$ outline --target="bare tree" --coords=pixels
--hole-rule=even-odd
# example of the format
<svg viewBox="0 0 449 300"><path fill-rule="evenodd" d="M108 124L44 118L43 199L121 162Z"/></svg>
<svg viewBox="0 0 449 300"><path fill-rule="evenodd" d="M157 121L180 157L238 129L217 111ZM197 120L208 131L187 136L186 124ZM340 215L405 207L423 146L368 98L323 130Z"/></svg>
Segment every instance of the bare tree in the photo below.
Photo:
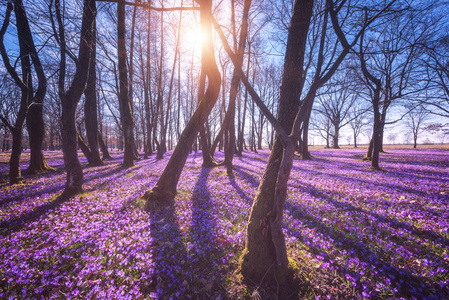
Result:
<svg viewBox="0 0 449 300"><path fill-rule="evenodd" d="M332 80L324 89L325 89L318 97L318 101L316 111L326 116L326 118L333 126L332 134L333 140L332 148L339 149L339 139L340 129L348 124L351 120L349 117L350 110L354 105L357 100L358 95L354 93L350 82L347 78L349 78L342 72L342 76L336 80Z"/></svg>
<svg viewBox="0 0 449 300"><path fill-rule="evenodd" d="M124 138L124 157L122 167L130 167L134 166L134 148L135 144L134 139L134 122L132 112L131 101L129 91L128 71L127 62L128 58L127 56L125 34L126 34L125 17L125 5L124 1L119 1L117 5L117 39L118 37L117 45L118 61L119 83L119 98L120 118L121 120Z"/></svg>
<svg viewBox="0 0 449 300"><path fill-rule="evenodd" d="M412 98L426 87L418 85L417 78L421 77L420 70L415 68L418 58L423 52L421 45L426 41L428 32L426 27L422 28L422 24L417 21L423 13L408 7L404 8L399 5L389 13L390 19L382 24L383 28L376 27L373 34L377 36L377 40L372 38L364 33L360 44L359 55L365 84L368 89L373 107L374 119L373 126L373 137L367 152L366 159L371 160L371 169L376 170L380 169L379 164L379 154L382 150L384 128L386 124L391 124L397 121L387 122L387 114L392 105L405 97ZM366 9L366 18L369 13ZM365 44L366 40L370 41Z"/></svg>
<svg viewBox="0 0 449 300"><path fill-rule="evenodd" d="M143 200L141 204L148 210L154 202L167 202L172 200L176 194L176 190L178 181L193 143L216 102L218 98L221 85L221 75L219 71L215 60L214 49L212 41L211 20L212 1L208 0L198 0L197 2L200 6L200 22L202 30L205 35L205 40L202 45L202 67L207 77L208 84L203 97L197 108L184 129L175 148L171 157L157 183L152 189L147 191L143 196Z"/></svg>
<svg viewBox="0 0 449 300"><path fill-rule="evenodd" d="M75 115L77 106L85 88L88 76L90 62L93 46L95 39L93 25L96 13L96 9L95 0L84 0L83 5L83 14L79 47L79 54L76 63L76 70L69 88L65 91L66 63L66 42L64 25L61 12L60 0L55 0L55 7L57 22L59 30L57 33L56 37L60 46L60 70L58 83L59 95L61 100L62 112L61 118L62 122L62 148L64 156L64 163L67 174L67 179L63 195L70 196L82 192L83 174L77 152L77 130L75 122Z"/></svg>
<svg viewBox="0 0 449 300"><path fill-rule="evenodd" d="M424 131L423 125L427 118L428 118L429 114L428 110L424 107L420 105L420 106L416 107L409 112L406 117L406 121L405 123L407 127L411 132L413 137L413 147L415 148L417 147L417 143L418 135Z"/></svg>
<svg viewBox="0 0 449 300"><path fill-rule="evenodd" d="M8 122L2 121L12 130L13 142L10 164L9 180L11 184L19 183L22 181L20 167L20 156L22 149L23 124L26 118L30 141L31 152L30 163L28 170L31 174L51 169L46 162L42 152L42 147L44 136L43 107L43 102L47 88L47 80L40 60L36 49L25 9L22 0L16 0L12 2L8 2L4 22L0 32L0 50L4 64L8 72L15 82L20 87L21 93L21 103L14 126ZM16 22L18 41L20 52L19 57L21 65L22 79L11 64L3 42L5 34L10 22L10 16L13 9L16 17ZM33 88L32 63L38 79L38 85L35 93Z"/></svg>

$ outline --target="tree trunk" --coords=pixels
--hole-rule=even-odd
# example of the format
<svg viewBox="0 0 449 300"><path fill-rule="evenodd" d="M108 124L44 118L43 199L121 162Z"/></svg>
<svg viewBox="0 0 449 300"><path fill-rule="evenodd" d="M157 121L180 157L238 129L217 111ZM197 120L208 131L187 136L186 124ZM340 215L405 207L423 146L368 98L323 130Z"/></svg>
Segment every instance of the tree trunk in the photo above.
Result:
<svg viewBox="0 0 449 300"><path fill-rule="evenodd" d="M379 113L374 110L374 119L373 138L372 136L373 143L372 154L371 165L370 169L376 170L380 170L379 163L379 154L381 150L381 122Z"/></svg>
<svg viewBox="0 0 449 300"><path fill-rule="evenodd" d="M79 51L79 57L76 66L76 71L69 89L65 94L64 89L65 67L65 41L62 19L59 9L61 8L58 0L55 3L57 9L58 23L60 31L61 49L61 55L59 85L59 93L61 98L62 112L61 120L62 124L62 147L65 167L67 174L67 179L63 195L68 197L82 192L83 174L81 166L78 158L77 149L76 112L77 105L84 91L86 85L88 74L90 62L93 44L95 41L93 34L93 24L96 13L96 9L95 0L84 0L83 13Z"/></svg>
<svg viewBox="0 0 449 300"><path fill-rule="evenodd" d="M273 213L276 185L283 155L283 146L280 140L276 138L272 151L255 197L248 222L246 243L241 262L241 271L244 276L258 282L265 276L265 280L274 280L275 276L280 284L285 280L287 272L286 256L281 260L282 264L277 263L276 248L281 249L286 247L282 232L278 226L273 226L273 233L270 229L270 221L268 217ZM292 126L299 108L299 99L302 91L303 65L307 35L313 9L314 0L297 0L294 4L292 19L290 25L287 43L279 102L278 118L283 128L289 132ZM282 222L282 218L275 221ZM291 152L295 150L293 146Z"/></svg>
<svg viewBox="0 0 449 300"><path fill-rule="evenodd" d="M112 158L109 153L107 145L106 145L100 132L98 130L97 132L99 144L103 157L102 159L105 160L111 160Z"/></svg>
<svg viewBox="0 0 449 300"><path fill-rule="evenodd" d="M12 144L10 160L9 165L10 165L9 176L9 182L11 185L20 183L24 180L21 175L20 162L20 158L22 151L23 124L25 120L26 114L26 105L21 105L18 114L15 124L14 128L12 131ZM22 98L21 102L26 102L26 98Z"/></svg>
<svg viewBox="0 0 449 300"><path fill-rule="evenodd" d="M334 137L333 141L334 139L333 148L335 149L337 149L341 148L339 146L339 124L334 124Z"/></svg>
<svg viewBox="0 0 449 300"><path fill-rule="evenodd" d="M151 89L150 91L151 74L150 51L150 43L151 21L151 10L148 10L148 25L147 42L146 65L146 72L141 72L144 79L144 97L145 115L145 119L147 134L146 142L147 142L145 149L144 158L148 158L148 156L152 154L153 147L152 138L152 134L151 136L152 131L151 108L150 103L151 95L150 97Z"/></svg>
<svg viewBox="0 0 449 300"><path fill-rule="evenodd" d="M178 143L167 165L157 183L153 189L147 191L143 197L144 200L142 204L145 209L149 209L152 201L169 201L173 199L176 194L176 189L178 181L193 143L197 136L199 131L208 117L218 98L221 84L221 76L216 63L214 55L214 49L212 41L211 22L210 18L211 14L212 0L199 0L200 8L200 19L201 27L206 36L202 49L202 54L205 58L205 72L208 78L208 85L204 96L182 133Z"/></svg>
<svg viewBox="0 0 449 300"><path fill-rule="evenodd" d="M224 162L228 174L232 174L233 164L233 159L236 146L235 127L235 120L236 100L240 83L240 78L235 70L234 70L231 82L229 100L228 109L225 115L223 124L224 138L225 143L224 152L225 158ZM245 48L248 32L248 21L249 11L252 0L245 0L242 18L242 22L239 36L238 47L237 46L235 27L235 22L234 1L232 1L232 16L234 43L234 50L236 54L238 62L238 68L242 68Z"/></svg>
<svg viewBox="0 0 449 300"><path fill-rule="evenodd" d="M120 114L124 138L124 157L122 166L126 168L134 166L134 132L133 134L134 124L131 106L131 100L129 97L127 58L125 34L126 34L125 21L125 5L122 1L117 4L117 17L118 23L117 27L118 47L117 45L118 57L119 83L119 102Z"/></svg>
<svg viewBox="0 0 449 300"><path fill-rule="evenodd" d="M97 101L96 74L96 41L93 45L92 54L90 61L88 78L86 88L84 92L85 98L84 110L85 122L86 134L91 156L89 163L94 166L100 166L105 165L101 159L99 150L98 139ZM96 21L94 20L93 34L96 40Z"/></svg>
<svg viewBox="0 0 449 300"><path fill-rule="evenodd" d="M27 172L31 174L39 173L44 171L53 170L47 163L44 155L42 149L44 138L45 132L43 116L43 108L42 103L40 104L31 105L28 111L26 120L28 135L29 133L30 157L30 163Z"/></svg>
<svg viewBox="0 0 449 300"><path fill-rule="evenodd" d="M312 159L312 155L311 157L308 146L308 133L310 120L311 112L311 107L308 111L308 114L303 126L303 136L302 141L299 142L302 144L300 155L302 160L308 160Z"/></svg>
<svg viewBox="0 0 449 300"><path fill-rule="evenodd" d="M46 163L42 150L45 131L43 117L43 101L46 93L47 85L47 81L39 58L35 47L33 38L24 6L22 0L15 0L14 10L16 15L17 31L19 37L19 41L21 60L28 72L31 74L30 58L32 60L38 80L38 86L35 96L33 96L33 85L31 79L24 83L28 86L29 100L29 106L26 120L27 128L29 135L29 141L31 153L29 166L27 170L31 174L53 169Z"/></svg>
<svg viewBox="0 0 449 300"><path fill-rule="evenodd" d="M373 146L374 144L373 136L372 136L368 145L368 147L366 155L363 159L365 161L371 161L372 159ZM373 133L374 131L374 124L373 126Z"/></svg>
<svg viewBox="0 0 449 300"><path fill-rule="evenodd" d="M87 144L80 134L78 132L77 136L77 140L79 148L80 148L87 160L90 165L94 165L94 162L92 153Z"/></svg>

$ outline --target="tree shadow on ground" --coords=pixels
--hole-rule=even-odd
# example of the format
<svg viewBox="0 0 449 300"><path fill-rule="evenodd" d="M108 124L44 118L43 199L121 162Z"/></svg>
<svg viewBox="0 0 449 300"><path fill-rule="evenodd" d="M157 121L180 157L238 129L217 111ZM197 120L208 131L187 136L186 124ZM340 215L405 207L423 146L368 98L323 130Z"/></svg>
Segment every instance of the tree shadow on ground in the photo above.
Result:
<svg viewBox="0 0 449 300"><path fill-rule="evenodd" d="M25 226L30 223L49 212L55 209L65 202L73 198L74 197L67 197L62 195L58 196L54 195L54 199L35 207L31 211L27 211L17 216L4 220L0 222L0 229L4 228L8 234L19 231ZM100 178L108 178L108 181L117 180L145 166L142 164L132 168L125 168L118 166L104 173L98 171L95 175L89 174L83 183L84 185ZM55 193L63 190L65 184L61 184L56 186L30 194L25 192L23 196L11 199L6 199L0 202L0 207L3 207L9 204L15 204L22 201L39 195ZM102 183L95 184L88 189L83 190L85 194L102 188L109 182L100 182ZM145 161L145 165L148 165L148 161ZM114 175L111 179L108 177ZM83 197L82 193L79 197Z"/></svg>

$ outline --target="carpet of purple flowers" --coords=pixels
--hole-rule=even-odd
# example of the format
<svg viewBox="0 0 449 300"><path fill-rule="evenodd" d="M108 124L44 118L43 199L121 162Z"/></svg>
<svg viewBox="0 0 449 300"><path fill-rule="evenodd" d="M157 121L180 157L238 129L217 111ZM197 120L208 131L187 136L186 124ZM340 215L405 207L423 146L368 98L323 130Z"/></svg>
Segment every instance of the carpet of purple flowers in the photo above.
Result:
<svg viewBox="0 0 449 300"><path fill-rule="evenodd" d="M227 176L223 168L202 168L201 152L192 153L189 157L178 186L178 194L174 202L149 213L141 211L134 204L135 199L153 186L164 168L170 153L163 160L150 159L137 161L135 168L121 169L121 156L117 155L103 167L90 167L84 163L84 193L69 200L57 198L63 189L65 180L60 153L45 153L57 171L29 178L24 185L9 186L2 183L0 199L0 299L25 299L54 298L60 299L97 298L135 299L140 298L240 298L257 294L236 281L233 273L244 245L246 224L253 199L269 155L268 149L256 153L245 152L243 157L236 157L234 177ZM284 218L284 227L289 254L300 266L298 276L304 284L297 298L328 299L370 299L441 299L449 297L449 152L441 149L397 150L381 154L381 165L385 171L375 172L367 170L369 163L360 161L365 150L312 150L313 160L308 161L295 160L289 184L289 191ZM7 164L1 163L0 171L4 175L8 170ZM219 152L216 159L223 159Z"/></svg>

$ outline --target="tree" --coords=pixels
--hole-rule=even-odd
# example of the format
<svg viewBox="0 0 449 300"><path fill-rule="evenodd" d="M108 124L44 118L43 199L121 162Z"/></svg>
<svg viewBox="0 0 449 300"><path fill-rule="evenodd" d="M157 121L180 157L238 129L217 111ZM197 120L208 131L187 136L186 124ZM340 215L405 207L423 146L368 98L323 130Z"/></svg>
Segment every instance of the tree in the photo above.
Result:
<svg viewBox="0 0 449 300"><path fill-rule="evenodd" d="M426 41L428 31L425 25L417 21L423 13L409 7L404 8L399 5L390 12L391 18L386 23L382 23L383 29L375 26L367 37L364 31L360 44L359 55L363 77L363 81L369 91L369 96L372 104L374 117L373 128L373 136L365 159L371 160L371 169L379 171L379 153L382 149L384 128L386 124L391 124L397 121L387 122L387 114L392 105L406 97L413 98L426 87L418 84L418 79L422 74L420 68L415 68L419 56L423 53L421 45ZM366 8L366 19L369 12ZM364 45L365 39L369 42Z"/></svg>
<svg viewBox="0 0 449 300"><path fill-rule="evenodd" d="M4 64L8 72L15 82L21 88L21 103L14 126L2 120L12 131L13 141L12 151L10 161L10 166L9 179L11 184L19 183L22 181L20 167L20 156L22 149L21 141L23 133L23 124L26 118L30 141L31 154L28 172L34 173L52 169L47 164L42 152L42 145L44 137L43 106L43 102L46 92L47 86L47 82L41 62L37 53L27 16L22 0L16 0L12 2L8 2L4 22L0 32L0 50ZM11 64L3 42L5 34L10 22L10 16L13 9L16 17L16 22L18 41L20 53L19 58L21 63L22 79ZM32 70L32 63L38 79L38 84L35 94L34 92Z"/></svg>
<svg viewBox="0 0 449 300"><path fill-rule="evenodd" d="M367 120L366 116L366 112L368 112L369 108L368 108L363 105L362 105L360 101L356 101L356 103L350 108L349 113L349 117L351 121L349 123L353 132L353 136L354 148L357 148L358 143L357 143L359 135L362 133L364 129L367 125L371 124L370 120Z"/></svg>
<svg viewBox="0 0 449 300"><path fill-rule="evenodd" d="M214 53L214 49L212 41L211 20L212 1L208 0L198 0L197 2L200 6L200 19L201 29L205 37L202 46L202 66L206 75L208 84L201 101L181 134L178 143L163 172L156 184L151 190L147 190L143 196L140 204L146 209L150 209L154 202L168 202L175 198L178 181L185 164L186 160L194 141L218 99L221 83L221 76L216 63Z"/></svg>
<svg viewBox="0 0 449 300"><path fill-rule="evenodd" d="M232 76L229 97L229 101L228 108L225 115L222 127L224 134L224 148L225 158L224 163L226 167L228 174L231 174L233 166L232 162L236 145L235 124L235 119L236 101L240 82L240 78L235 70ZM232 13L231 17L233 32L234 46L234 50L237 56L238 62L238 68L242 68L244 55L248 33L248 20L249 12L252 0L244 0L242 19L239 38L237 47L237 36L235 22L235 1L232 0Z"/></svg>
<svg viewBox="0 0 449 300"><path fill-rule="evenodd" d="M277 279L279 283L285 280L288 268L288 260L282 228L283 210L287 193L287 184L293 161L295 146L300 137L302 127L308 119L317 90L331 78L345 57L356 43L365 28L384 10L390 6L394 1L390 3L371 19L366 20L352 42L348 43L338 21L338 13L342 7L334 8L332 1L327 1L328 12L331 18L333 27L344 49L322 75L321 68L323 61L323 56L319 55L317 72L304 100L300 104L299 100L304 82L303 66L305 53L305 46L313 8L313 0L296 0L294 6L288 34L278 112L278 118L276 119L255 92L242 70L238 69L241 79L254 101L276 130L277 138L275 142L251 210L247 230L247 237L245 247L241 261L241 272L247 277L258 280L265 278ZM228 44L219 24L214 20L214 24L224 47L236 67L237 59Z"/></svg>
<svg viewBox="0 0 449 300"><path fill-rule="evenodd" d="M429 114L426 108L422 106L418 106L411 110L410 111L407 116L406 120L406 124L407 128L411 131L413 138L413 147L415 148L417 147L417 143L418 135L424 130L423 126L423 122L428 118Z"/></svg>
<svg viewBox="0 0 449 300"><path fill-rule="evenodd" d="M58 91L61 102L62 116L61 114L62 128L62 147L65 167L67 174L67 179L63 195L68 197L82 192L83 174L77 152L77 130L75 120L75 115L78 104L86 86L89 70L90 62L93 46L95 39L93 25L96 14L96 7L95 0L84 0L80 40L79 45L79 54L76 63L76 70L69 88L65 92L66 62L66 42L64 24L62 20L60 0L55 0L55 6L57 22L59 30L56 37L60 46L60 68L58 84Z"/></svg>
<svg viewBox="0 0 449 300"><path fill-rule="evenodd" d="M333 149L339 149L339 135L340 129L348 124L351 120L349 117L350 111L357 100L358 95L352 92L351 84L346 75L342 73L342 77L329 83L326 87L327 89L318 96L318 104L316 111L324 115L330 122L333 126L332 134L333 140Z"/></svg>
<svg viewBox="0 0 449 300"><path fill-rule="evenodd" d="M119 83L119 109L124 138L124 157L122 166L126 168L134 166L134 148L135 144L134 139L134 122L132 112L129 90L127 58L126 43L125 36L126 32L125 19L125 5L124 1L119 1L117 4L117 45L118 61Z"/></svg>
<svg viewBox="0 0 449 300"><path fill-rule="evenodd" d="M104 164L100 157L99 149L98 136L97 102L97 81L96 70L97 72L96 63L96 37L97 33L96 26L96 20L94 20L93 29L93 33L95 40L92 46L92 55L90 61L89 69L89 73L87 81L86 88L84 92L85 99L84 108L84 112L86 132L91 160L91 164L95 166L100 166Z"/></svg>
<svg viewBox="0 0 449 300"><path fill-rule="evenodd" d="M446 136L449 136L449 123L444 124L442 123L432 123L434 124L430 124L424 127L424 130L431 133L431 134L435 134L440 133L441 135L441 144L443 144Z"/></svg>

